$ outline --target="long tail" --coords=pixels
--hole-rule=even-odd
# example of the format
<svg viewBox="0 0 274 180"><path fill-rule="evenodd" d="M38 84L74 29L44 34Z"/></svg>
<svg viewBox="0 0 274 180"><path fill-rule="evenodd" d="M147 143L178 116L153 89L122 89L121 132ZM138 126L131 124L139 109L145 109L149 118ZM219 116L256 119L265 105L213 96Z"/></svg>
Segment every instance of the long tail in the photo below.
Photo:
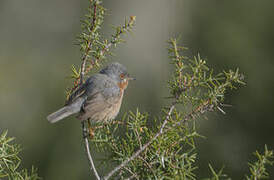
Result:
<svg viewBox="0 0 274 180"><path fill-rule="evenodd" d="M69 115L73 114L77 112L72 111L70 107L68 106L66 106L53 113L47 116L47 118L50 123L54 123L59 121L66 117L71 116Z"/></svg>
<svg viewBox="0 0 274 180"><path fill-rule="evenodd" d="M80 112L80 111L82 104L85 100L85 98L78 98L75 102L70 105L65 106L57 111L47 116L47 120L51 123L55 123L73 114Z"/></svg>

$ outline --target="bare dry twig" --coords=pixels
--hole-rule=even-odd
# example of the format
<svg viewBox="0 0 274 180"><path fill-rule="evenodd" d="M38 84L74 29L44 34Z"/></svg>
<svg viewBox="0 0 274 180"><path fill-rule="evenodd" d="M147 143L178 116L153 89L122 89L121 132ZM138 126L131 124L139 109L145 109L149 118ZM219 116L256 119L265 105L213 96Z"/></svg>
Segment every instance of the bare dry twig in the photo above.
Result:
<svg viewBox="0 0 274 180"><path fill-rule="evenodd" d="M83 138L84 138L85 148L89 162L90 166L90 168L94 173L95 177L96 175L97 180L100 180L100 176L99 176L94 164L90 151L89 143L88 140L87 131L85 127L85 123L83 120L82 124Z"/></svg>

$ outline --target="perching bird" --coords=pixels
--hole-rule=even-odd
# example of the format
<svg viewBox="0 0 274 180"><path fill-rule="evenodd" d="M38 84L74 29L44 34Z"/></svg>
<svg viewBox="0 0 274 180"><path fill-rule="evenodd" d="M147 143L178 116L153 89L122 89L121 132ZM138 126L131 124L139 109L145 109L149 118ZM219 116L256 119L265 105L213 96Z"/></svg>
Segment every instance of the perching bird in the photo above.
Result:
<svg viewBox="0 0 274 180"><path fill-rule="evenodd" d="M127 88L129 80L134 80L129 75L125 67L118 63L111 63L103 69L98 73L93 75L87 79L85 83L78 88L69 98L67 102L64 107L46 117L50 123L54 123L59 121L73 114L78 113L78 117L81 121L86 120L90 120L93 122L106 122L115 118L119 112L121 105L123 97L124 91Z"/></svg>

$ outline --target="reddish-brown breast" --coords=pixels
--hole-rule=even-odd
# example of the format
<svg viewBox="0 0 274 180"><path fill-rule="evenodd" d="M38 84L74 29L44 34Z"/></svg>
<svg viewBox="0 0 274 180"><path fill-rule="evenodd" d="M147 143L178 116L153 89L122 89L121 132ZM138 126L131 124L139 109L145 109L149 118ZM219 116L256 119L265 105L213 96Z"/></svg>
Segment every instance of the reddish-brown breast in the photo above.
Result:
<svg viewBox="0 0 274 180"><path fill-rule="evenodd" d="M118 85L121 91L125 90L127 88L128 84L128 80L120 82L119 81Z"/></svg>

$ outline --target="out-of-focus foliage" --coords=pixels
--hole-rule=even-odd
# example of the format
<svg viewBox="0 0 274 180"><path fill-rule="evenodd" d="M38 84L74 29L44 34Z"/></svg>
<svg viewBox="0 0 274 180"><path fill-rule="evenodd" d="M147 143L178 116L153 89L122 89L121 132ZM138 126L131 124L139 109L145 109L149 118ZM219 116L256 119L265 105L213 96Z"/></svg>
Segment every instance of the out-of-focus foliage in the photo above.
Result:
<svg viewBox="0 0 274 180"><path fill-rule="evenodd" d="M0 136L0 179L19 180L36 180L40 179L38 176L37 171L33 166L30 172L26 169L21 168L21 160L19 156L19 154L21 150L21 146L12 142L15 139L11 137L7 137L7 131L4 131Z"/></svg>

